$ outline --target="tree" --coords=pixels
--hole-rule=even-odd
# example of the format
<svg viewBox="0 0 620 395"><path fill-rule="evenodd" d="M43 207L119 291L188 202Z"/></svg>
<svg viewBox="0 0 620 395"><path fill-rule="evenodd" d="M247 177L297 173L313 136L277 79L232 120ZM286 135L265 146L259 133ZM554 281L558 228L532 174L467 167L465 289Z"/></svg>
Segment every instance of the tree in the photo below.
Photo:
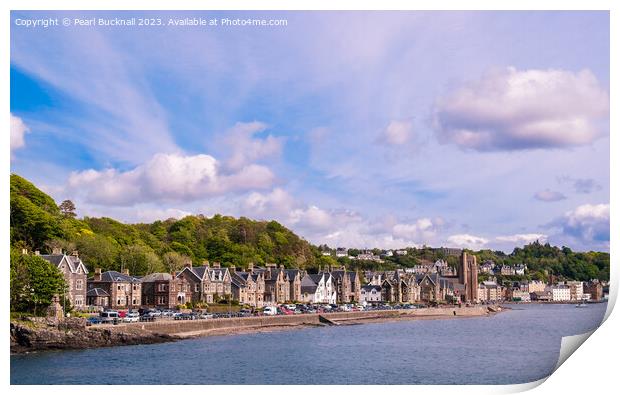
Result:
<svg viewBox="0 0 620 395"><path fill-rule="evenodd" d="M59 206L60 211L62 215L69 218L73 218L77 216L75 212L76 208L74 204L71 200L64 200Z"/></svg>
<svg viewBox="0 0 620 395"><path fill-rule="evenodd" d="M187 262L191 262L190 258L182 255L174 251L168 252L164 254L162 259L165 270L169 273L173 273L178 271L182 269Z"/></svg>
<svg viewBox="0 0 620 395"><path fill-rule="evenodd" d="M28 255L22 254L14 248L11 252L11 287L10 291L11 299L11 311L31 312L36 315L40 313L41 309L50 305L54 296L57 295L63 296L65 288L65 281L63 275L56 266L36 255Z"/></svg>
<svg viewBox="0 0 620 395"><path fill-rule="evenodd" d="M131 245L124 248L119 255L119 258L122 269L128 269L131 275L144 275L157 272L163 272L164 267L160 259L150 247L138 244L136 245Z"/></svg>

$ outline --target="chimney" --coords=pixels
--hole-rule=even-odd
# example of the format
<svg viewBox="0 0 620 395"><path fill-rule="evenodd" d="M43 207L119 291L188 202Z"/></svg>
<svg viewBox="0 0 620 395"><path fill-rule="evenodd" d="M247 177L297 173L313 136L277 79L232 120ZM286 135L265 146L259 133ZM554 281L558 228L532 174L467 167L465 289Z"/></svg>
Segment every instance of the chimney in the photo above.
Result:
<svg viewBox="0 0 620 395"><path fill-rule="evenodd" d="M209 267L209 261L207 260L203 260L202 265L203 263L203 266Z"/></svg>
<svg viewBox="0 0 620 395"><path fill-rule="evenodd" d="M73 250L71 254L71 255L75 257L79 257L78 250Z"/></svg>
<svg viewBox="0 0 620 395"><path fill-rule="evenodd" d="M54 247L52 250L52 254L55 255L61 255L62 253L62 249L58 247Z"/></svg>
<svg viewBox="0 0 620 395"><path fill-rule="evenodd" d="M27 249L23 248L22 250L22 254L25 255L29 254L28 253Z"/></svg>
<svg viewBox="0 0 620 395"><path fill-rule="evenodd" d="M39 250L35 250L35 252L34 252L36 256L39 256L40 254Z"/></svg>
<svg viewBox="0 0 620 395"><path fill-rule="evenodd" d="M122 274L129 276L129 269L125 268L125 270L124 268Z"/></svg>
<svg viewBox="0 0 620 395"><path fill-rule="evenodd" d="M192 260L189 258L187 258L184 263L184 267L187 267L191 269L192 267Z"/></svg>
<svg viewBox="0 0 620 395"><path fill-rule="evenodd" d="M220 268L220 262L214 262L213 265L214 268Z"/></svg>
<svg viewBox="0 0 620 395"><path fill-rule="evenodd" d="M280 269L284 269L284 265L282 264L280 264L280 267L279 265Z"/></svg>
<svg viewBox="0 0 620 395"><path fill-rule="evenodd" d="M251 262L247 264L249 265L248 266L247 271L250 273L254 272L253 271L253 263Z"/></svg>
<svg viewBox="0 0 620 395"><path fill-rule="evenodd" d="M235 273L236 272L236 268L234 265L229 267L229 270L231 273Z"/></svg>
<svg viewBox="0 0 620 395"><path fill-rule="evenodd" d="M102 272L101 268L95 268L94 281L101 281L102 277Z"/></svg>

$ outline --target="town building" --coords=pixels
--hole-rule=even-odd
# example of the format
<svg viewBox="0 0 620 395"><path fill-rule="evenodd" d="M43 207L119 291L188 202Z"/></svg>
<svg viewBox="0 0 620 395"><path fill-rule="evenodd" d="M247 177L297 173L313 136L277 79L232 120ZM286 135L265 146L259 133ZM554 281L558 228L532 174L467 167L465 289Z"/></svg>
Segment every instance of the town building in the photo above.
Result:
<svg viewBox="0 0 620 395"><path fill-rule="evenodd" d="M565 285L558 285L554 286L548 287L551 292L552 301L557 302L571 301L571 291L569 286Z"/></svg>
<svg viewBox="0 0 620 395"><path fill-rule="evenodd" d="M598 301L603 299L603 286L600 281L596 280L591 280L591 281L584 284L584 293L590 294L590 299L594 301Z"/></svg>
<svg viewBox="0 0 620 395"><path fill-rule="evenodd" d="M317 274L304 274L304 275L301 281L301 302L308 303L335 304L337 301L337 297L336 286L333 278L329 272L322 272Z"/></svg>
<svg viewBox="0 0 620 395"><path fill-rule="evenodd" d="M78 310L84 309L87 304L87 280L88 270L79 257L78 252L74 251L71 255L64 254L61 249L54 248L51 255L39 255L37 250L34 255L38 255L58 268L62 272L67 288L65 296L74 308Z"/></svg>
<svg viewBox="0 0 620 395"><path fill-rule="evenodd" d="M138 277L130 276L128 268L122 271L124 272L112 271L102 272L100 268L96 268L93 277L89 278L87 287L89 292L91 291L89 301L97 303L104 303L107 301L107 305L96 304L92 305L101 308L124 309L138 309L142 304L142 292L141 281Z"/></svg>
<svg viewBox="0 0 620 395"><path fill-rule="evenodd" d="M337 295L337 303L348 303L355 302L360 300L360 296L361 284L358 272L347 271L344 265L342 268L335 270L328 268L328 270L334 279Z"/></svg>
<svg viewBox="0 0 620 395"><path fill-rule="evenodd" d="M361 287L360 296L360 303L364 305L369 304L374 304L382 302L382 287L375 285L366 285Z"/></svg>
<svg viewBox="0 0 620 395"><path fill-rule="evenodd" d="M185 278L191 285L192 289L192 303L216 303L222 300L226 300L232 298L232 292L231 275L228 268L222 268L218 262L214 263L212 268L207 260L203 266L194 266L189 261L177 276Z"/></svg>
<svg viewBox="0 0 620 395"><path fill-rule="evenodd" d="M173 308L179 305L184 305L188 302L192 302L192 287L195 285L184 276L178 277L172 274L166 273L152 273L141 278L142 290L142 306L162 308Z"/></svg>
<svg viewBox="0 0 620 395"><path fill-rule="evenodd" d="M579 281L566 281L565 284L569 287L570 291L570 300L575 301L581 301L584 297L584 289L583 282Z"/></svg>
<svg viewBox="0 0 620 395"><path fill-rule="evenodd" d="M254 307L263 307L264 303L264 295L265 285L264 278L262 273L252 273L251 267L246 271L236 271L234 267L229 268L232 275L231 283L233 300L237 300L240 304L247 304Z"/></svg>

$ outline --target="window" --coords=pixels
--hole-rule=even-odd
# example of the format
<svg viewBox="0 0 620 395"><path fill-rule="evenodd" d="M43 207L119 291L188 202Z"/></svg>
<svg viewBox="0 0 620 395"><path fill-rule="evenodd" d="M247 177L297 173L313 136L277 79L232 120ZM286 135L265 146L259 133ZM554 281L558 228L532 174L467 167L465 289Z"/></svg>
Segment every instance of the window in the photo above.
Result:
<svg viewBox="0 0 620 395"><path fill-rule="evenodd" d="M77 281L76 279L75 288L77 290L82 290L83 288L83 280L79 279Z"/></svg>
<svg viewBox="0 0 620 395"><path fill-rule="evenodd" d="M199 292L200 288L199 284L195 284L195 292Z"/></svg>

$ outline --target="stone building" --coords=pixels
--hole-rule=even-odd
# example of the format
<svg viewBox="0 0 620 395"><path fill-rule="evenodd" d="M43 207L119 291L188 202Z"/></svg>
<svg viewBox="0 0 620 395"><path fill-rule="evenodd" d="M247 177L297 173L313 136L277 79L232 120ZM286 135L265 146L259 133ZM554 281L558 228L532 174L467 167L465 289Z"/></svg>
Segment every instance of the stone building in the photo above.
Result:
<svg viewBox="0 0 620 395"><path fill-rule="evenodd" d="M66 295L67 299L76 310L85 309L87 302L87 280L88 270L80 259L77 250L70 255L66 255L61 249L54 248L51 255L39 255L38 251L34 253L56 266L63 274L67 288Z"/></svg>
<svg viewBox="0 0 620 395"><path fill-rule="evenodd" d="M333 270L328 267L328 271L334 279L336 287L337 297L337 303L348 303L360 301L361 282L358 272L347 271L344 265L341 269Z"/></svg>
<svg viewBox="0 0 620 395"><path fill-rule="evenodd" d="M463 301L466 302L477 302L478 298L478 267L476 257L475 255L471 255L464 251L462 252L459 270L459 283L464 285L465 291Z"/></svg>
<svg viewBox="0 0 620 395"><path fill-rule="evenodd" d="M96 268L93 277L88 279L88 291L91 291L91 301L105 301L105 298L97 298L96 295L104 296L107 292L108 301L108 305L98 307L106 307L114 309L138 309L142 304L142 291L140 279L129 275L128 268L122 273L115 271L107 271L102 273L101 268ZM92 290L99 289L96 291Z"/></svg>
<svg viewBox="0 0 620 395"><path fill-rule="evenodd" d="M192 294L192 303L217 303L219 300L232 298L232 280L230 271L226 268L222 268L219 263L214 263L212 268L206 260L204 265L195 267L189 261L177 276L186 280L191 284Z"/></svg>
<svg viewBox="0 0 620 395"><path fill-rule="evenodd" d="M286 274L288 278L290 295L289 300L292 301L301 301L302 296L301 289L301 284L302 278L305 274L302 270L296 269L285 269Z"/></svg>
<svg viewBox="0 0 620 395"><path fill-rule="evenodd" d="M230 267L231 277L232 295L233 299L238 301L242 304L247 304L256 307L262 307L264 303L265 282L264 281L263 273L252 273L252 268L251 265L248 271L236 271L234 267Z"/></svg>
<svg viewBox="0 0 620 395"><path fill-rule="evenodd" d="M270 305L277 304L281 304L291 300L290 281L287 273L282 265L278 268L276 264L268 264L263 268L257 268L253 269L253 273L262 273L263 275L265 285L264 296L264 303Z"/></svg>
<svg viewBox="0 0 620 395"><path fill-rule="evenodd" d="M584 294L590 294L590 300L594 300L598 301L603 299L603 286L600 281L596 280L592 280L592 281L584 283L583 290Z"/></svg>
<svg viewBox="0 0 620 395"><path fill-rule="evenodd" d="M143 306L161 308L174 308L179 305L183 305L187 302L192 302L192 292L193 284L184 277L180 277L167 273L152 273L141 278L142 290L142 302Z"/></svg>

